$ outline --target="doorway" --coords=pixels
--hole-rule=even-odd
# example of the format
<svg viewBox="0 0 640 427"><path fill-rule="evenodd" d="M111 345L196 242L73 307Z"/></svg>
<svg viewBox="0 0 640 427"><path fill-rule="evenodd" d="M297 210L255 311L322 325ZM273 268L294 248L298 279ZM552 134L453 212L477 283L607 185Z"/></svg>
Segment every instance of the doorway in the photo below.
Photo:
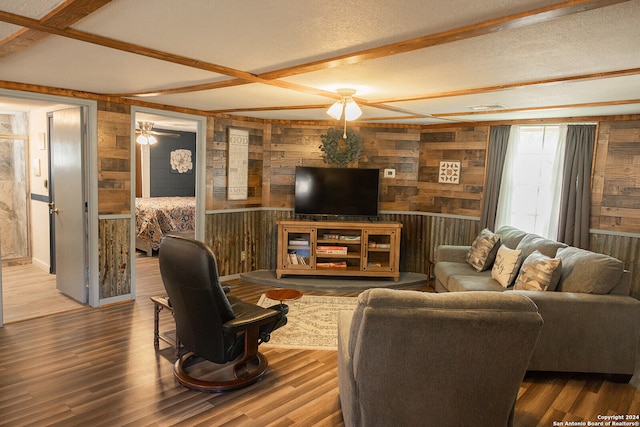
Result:
<svg viewBox="0 0 640 427"><path fill-rule="evenodd" d="M0 119L14 124L11 129L5 125L2 134L10 137L0 141L5 147L0 152L2 164L9 164L9 174L16 182L11 205L2 204L3 211L0 215L0 232L3 240L8 236L26 236L12 239L11 245L3 246L2 257L0 291L2 295L0 310L0 324L19 321L83 307L88 298L88 257L84 254L75 266L82 276L68 276L68 267L52 260L51 242L55 245L58 239L51 239L49 221L52 211L64 209L65 215L60 215L58 222L64 217L66 223L78 221L68 217L68 207L62 199L57 208L48 204L54 200L51 171L60 169L60 165L73 159L74 169L80 172L80 180L75 176L72 180L86 183L85 162L87 139L85 125L88 111L87 107L57 102L57 97L41 98L33 96L15 97L0 93ZM68 192L80 199L79 205L82 221L85 225L88 219L84 208L88 192L83 188L82 193ZM64 134L60 124L68 129L75 129L76 145L63 147L55 138L69 141L69 134ZM80 228L81 240L79 246L84 250L87 245L86 225ZM58 148L58 161L52 168L48 158L53 148ZM69 180L56 171L60 185L64 188ZM58 223L59 235L66 237L68 233ZM21 221L13 221L14 215L23 216ZM8 246L20 246L20 250L8 249ZM69 259L69 255L58 255L63 259ZM63 150L71 150L78 158ZM55 125L55 129L49 126L50 121Z"/></svg>
<svg viewBox="0 0 640 427"><path fill-rule="evenodd" d="M168 233L179 234L200 240L204 240L204 196L206 121L205 117L149 109L132 106L132 158L137 159L132 164L132 196L132 246L136 248L132 253L132 292L135 296L135 270L136 260L141 254L148 257L156 256L162 237Z"/></svg>

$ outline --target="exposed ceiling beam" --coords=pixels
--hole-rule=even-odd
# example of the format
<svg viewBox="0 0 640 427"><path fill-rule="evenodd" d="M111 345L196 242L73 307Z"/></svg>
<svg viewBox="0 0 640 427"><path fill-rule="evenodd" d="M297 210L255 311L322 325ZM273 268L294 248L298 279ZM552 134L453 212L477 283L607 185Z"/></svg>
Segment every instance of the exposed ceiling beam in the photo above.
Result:
<svg viewBox="0 0 640 427"><path fill-rule="evenodd" d="M177 55L69 28L69 24L75 22L111 0L69 0L43 19L37 20L7 12L0 11L0 20L16 25L26 27L23 31L56 35L123 51L232 77L228 80L171 89L162 89L150 92L134 94L121 94L116 96L147 96L215 89L250 83L258 83L334 99L341 98L336 93L280 80L284 77L397 54L480 36L498 31L531 25L569 15L625 2L631 0L575 0L562 2L554 5L451 30L335 57L259 74L252 73ZM361 104L383 109L421 117L425 115L386 104L417 99L424 99L500 90L527 85L557 83L557 78L541 81L518 83L511 85L494 86L407 98L401 98L374 101L356 100ZM567 77L566 81L582 79L612 77L615 73L628 75L639 71L635 69L618 71L583 76ZM18 43L21 36L12 37ZM8 41L4 47L8 47L12 42ZM252 111L248 109L240 111Z"/></svg>
<svg viewBox="0 0 640 427"><path fill-rule="evenodd" d="M508 89L514 89L531 86L538 86L580 81L585 81L628 76L640 74L640 68L632 68L634 69L617 70L571 76L560 77L507 84L481 87L429 94L373 100L370 102L390 103L442 98L477 94L500 91Z"/></svg>
<svg viewBox="0 0 640 427"><path fill-rule="evenodd" d="M65 29L112 1L113 0L68 0L39 20L40 23L59 29ZM0 42L0 58L17 52L30 46L34 43L48 36L48 32L42 32L29 28L23 28Z"/></svg>
<svg viewBox="0 0 640 427"><path fill-rule="evenodd" d="M264 79L274 79L336 67L389 56L485 35L500 31L528 26L574 14L626 2L631 0L574 0L563 2L543 8L503 17L443 32L394 43L369 49L320 60L259 74L257 75Z"/></svg>
<svg viewBox="0 0 640 427"><path fill-rule="evenodd" d="M266 80L272 80L308 72L335 67L344 64L350 64L444 44L487 34L506 29L516 28L535 24L553 19L628 1L631 0L578 0L576 1L567 1L543 8L504 17L431 35L425 36L338 56L259 74L256 77ZM218 82L135 93L121 94L123 96L151 96L184 93L222 88L250 83L247 79L237 79ZM453 91L451 95L427 95L413 99L426 99L447 96L457 96ZM383 104L387 102L400 102L412 99L400 99L378 100L375 104ZM483 92L484 88L480 88L475 92L473 88L470 93L478 93ZM498 86L487 90L500 90ZM537 84L542 84L538 83L525 83L522 85ZM502 90L509 87L503 85Z"/></svg>
<svg viewBox="0 0 640 427"><path fill-rule="evenodd" d="M97 45L177 64L193 68L212 72L242 79L253 82L262 82L262 80L253 74L243 71L220 65L210 63L141 46L130 43L77 30L71 28L61 29L41 23L34 19L4 11L0 11L0 21L29 28L38 31Z"/></svg>
<svg viewBox="0 0 640 427"><path fill-rule="evenodd" d="M634 68L632 69L618 70L572 76L560 77L507 84L466 89L406 97L401 97L373 100L366 101L357 99L359 103L373 107L378 107L378 105L384 105L386 110L391 108L388 104L429 99L437 99L449 97L471 95L520 88L530 86L538 86L571 82L593 80L627 76L640 74L640 68ZM243 112L305 109L328 108L330 105L323 104L319 105L306 105L290 106L284 107L280 106L252 108L244 108L210 111L212 113L234 113ZM383 118L374 120L385 120ZM425 115L419 115L421 118Z"/></svg>
<svg viewBox="0 0 640 427"><path fill-rule="evenodd" d="M506 109L488 110L479 111L459 112L443 113L433 114L432 117L436 118L440 118L464 116L485 115L509 112L509 113L559 109L572 108L597 107L617 105L623 105L638 104L640 103L640 99L631 99L629 100L624 100L608 101L585 103L558 105L531 107Z"/></svg>

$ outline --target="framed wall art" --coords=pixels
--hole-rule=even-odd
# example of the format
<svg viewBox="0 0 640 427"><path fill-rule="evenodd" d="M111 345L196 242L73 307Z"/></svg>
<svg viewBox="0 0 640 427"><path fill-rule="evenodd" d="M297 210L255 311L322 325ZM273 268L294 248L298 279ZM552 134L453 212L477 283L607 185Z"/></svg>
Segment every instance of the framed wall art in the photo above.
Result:
<svg viewBox="0 0 640 427"><path fill-rule="evenodd" d="M247 130L228 128L228 165L227 174L228 178L227 187L227 196L228 200L247 200L248 196L248 157L249 133Z"/></svg>
<svg viewBox="0 0 640 427"><path fill-rule="evenodd" d="M438 182L440 183L459 184L460 178L460 161L441 161L439 169L439 177Z"/></svg>

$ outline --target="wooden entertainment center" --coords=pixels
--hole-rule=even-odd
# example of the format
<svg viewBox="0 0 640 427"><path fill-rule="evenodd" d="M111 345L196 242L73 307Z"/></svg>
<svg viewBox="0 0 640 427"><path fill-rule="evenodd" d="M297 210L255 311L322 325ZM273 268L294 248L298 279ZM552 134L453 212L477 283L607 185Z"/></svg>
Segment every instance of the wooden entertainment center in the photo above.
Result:
<svg viewBox="0 0 640 427"><path fill-rule="evenodd" d="M277 268L275 273L279 279L284 275L351 276L370 277L391 277L397 282L400 274L399 269L400 248L402 224L397 222L359 221L335 221L279 220L278 226Z"/></svg>

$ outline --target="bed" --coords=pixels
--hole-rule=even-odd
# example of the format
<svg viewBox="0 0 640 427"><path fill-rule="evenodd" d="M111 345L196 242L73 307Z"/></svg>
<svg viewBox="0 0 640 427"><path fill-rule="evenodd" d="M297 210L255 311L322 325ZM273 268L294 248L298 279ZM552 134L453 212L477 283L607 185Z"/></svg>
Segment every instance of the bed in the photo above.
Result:
<svg viewBox="0 0 640 427"><path fill-rule="evenodd" d="M146 252L148 256L152 256L154 250L158 249L163 236L170 234L180 234L195 237L195 197L155 197L153 198L136 198L136 249Z"/></svg>

